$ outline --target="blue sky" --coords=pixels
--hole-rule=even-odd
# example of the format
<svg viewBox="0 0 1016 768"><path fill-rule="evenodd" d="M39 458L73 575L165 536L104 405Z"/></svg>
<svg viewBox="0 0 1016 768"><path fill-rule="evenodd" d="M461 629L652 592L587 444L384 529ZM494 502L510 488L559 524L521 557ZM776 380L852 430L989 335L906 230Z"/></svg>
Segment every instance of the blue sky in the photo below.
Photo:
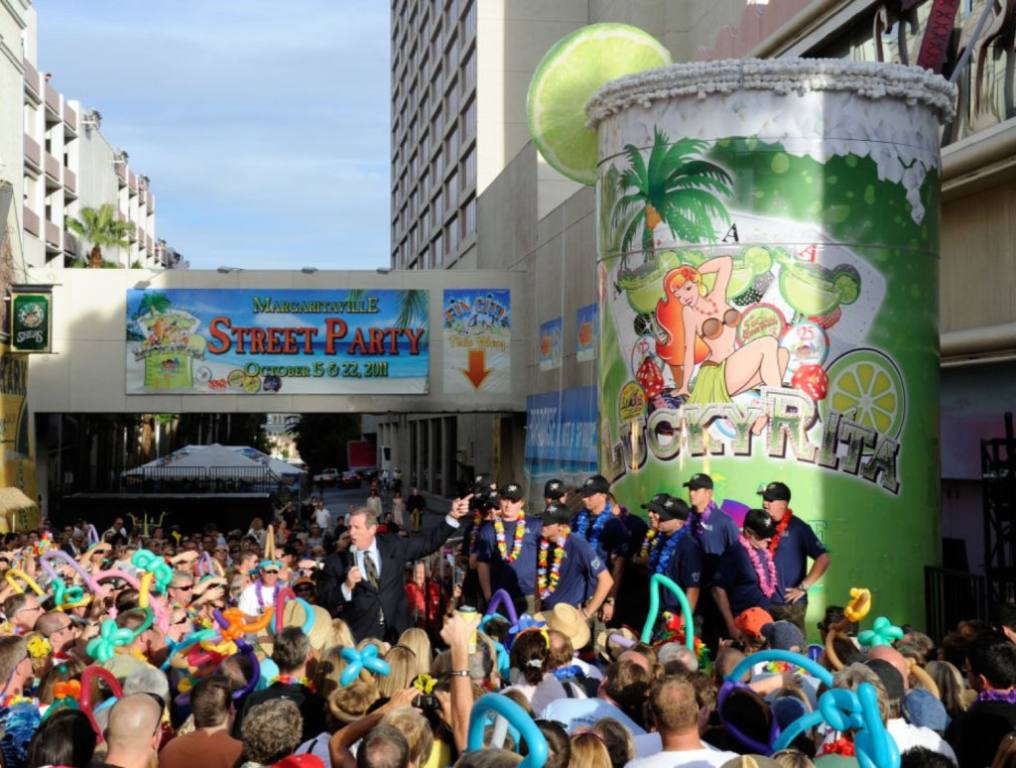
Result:
<svg viewBox="0 0 1016 768"><path fill-rule="evenodd" d="M373 268L390 264L389 239L389 3L385 0L179 0L132 2L115 0L35 0L39 21L39 71L52 72L54 87L103 113L102 131L113 145L128 150L132 168L150 177L157 200L157 234L182 252L193 268L228 266L251 268Z"/></svg>

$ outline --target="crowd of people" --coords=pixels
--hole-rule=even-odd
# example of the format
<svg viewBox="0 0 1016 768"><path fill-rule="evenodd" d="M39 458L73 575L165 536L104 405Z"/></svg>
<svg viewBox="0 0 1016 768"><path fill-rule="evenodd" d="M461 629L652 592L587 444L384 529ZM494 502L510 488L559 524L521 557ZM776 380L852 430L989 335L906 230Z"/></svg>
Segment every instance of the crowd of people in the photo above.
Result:
<svg viewBox="0 0 1016 768"><path fill-rule="evenodd" d="M48 766L393 768L510 768L645 768L842 765L975 768L1016 767L1016 609L1001 605L998 625L965 621L944 638L932 639L915 627L885 625L862 631L859 622L878 589L827 608L812 646L805 625L808 593L830 566L830 555L810 527L790 508L791 488L771 481L739 525L713 502L711 477L696 473L683 484L688 499L662 492L644 503L645 516L629 512L612 496L609 480L596 474L574 488L556 479L545 483L543 508L531 514L522 484L480 476L446 514L426 513L426 499L414 488L405 501L393 488L371 490L367 504L337 514L320 499L281 507L273 520L253 520L248 530L222 531L212 524L137 531L118 518L101 534L83 521L61 528L6 535L0 557L0 681L0 750L5 768ZM649 617L649 583L674 584L663 592L657 617Z"/></svg>

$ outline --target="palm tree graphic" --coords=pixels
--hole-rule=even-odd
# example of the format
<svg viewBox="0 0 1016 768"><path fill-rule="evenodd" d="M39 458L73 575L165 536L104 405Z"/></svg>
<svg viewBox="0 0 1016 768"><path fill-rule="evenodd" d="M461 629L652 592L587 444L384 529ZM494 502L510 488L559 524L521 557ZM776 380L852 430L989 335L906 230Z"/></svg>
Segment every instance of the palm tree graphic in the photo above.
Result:
<svg viewBox="0 0 1016 768"><path fill-rule="evenodd" d="M730 216L719 196L731 197L733 178L720 166L700 157L708 147L708 141L685 138L671 144L667 136L657 128L654 132L654 140L647 163L638 148L631 144L624 146L629 167L621 174L619 182L623 195L614 204L611 214L611 224L614 232L623 232L620 243L622 252L627 253L640 229L642 250L651 255L654 249L653 230L662 222L666 223L672 236L687 242L715 241L717 237L712 221L715 217L727 222Z"/></svg>

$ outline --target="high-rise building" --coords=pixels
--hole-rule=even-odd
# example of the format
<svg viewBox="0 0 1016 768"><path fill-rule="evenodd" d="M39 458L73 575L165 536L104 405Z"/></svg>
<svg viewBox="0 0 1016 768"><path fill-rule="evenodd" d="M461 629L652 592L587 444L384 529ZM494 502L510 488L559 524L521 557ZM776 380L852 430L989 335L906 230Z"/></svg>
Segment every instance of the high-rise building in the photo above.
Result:
<svg viewBox="0 0 1016 768"><path fill-rule="evenodd" d="M113 147L101 132L101 113L59 93L52 75L40 71L37 41L38 16L30 0L13 0L0 6L0 82L0 115L22 117L0 121L0 179L11 182L15 199L6 223L16 266L61 269L66 266L79 266L88 261L90 244L82 241L66 226L69 218L80 218L82 209L112 205L117 219L134 224L127 247L104 247L103 260L107 266L174 267L182 263L156 237L156 203L148 177L129 166L127 152Z"/></svg>

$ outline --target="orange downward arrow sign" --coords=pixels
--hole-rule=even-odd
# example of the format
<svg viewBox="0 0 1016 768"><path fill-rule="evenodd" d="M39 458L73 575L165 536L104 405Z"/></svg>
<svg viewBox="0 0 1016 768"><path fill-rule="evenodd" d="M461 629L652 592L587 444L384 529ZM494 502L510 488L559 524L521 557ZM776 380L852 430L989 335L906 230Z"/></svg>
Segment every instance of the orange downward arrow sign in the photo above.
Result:
<svg viewBox="0 0 1016 768"><path fill-rule="evenodd" d="M491 371L485 367L485 350L481 349L470 349L468 355L468 368L460 370L467 377L476 389L479 389Z"/></svg>

